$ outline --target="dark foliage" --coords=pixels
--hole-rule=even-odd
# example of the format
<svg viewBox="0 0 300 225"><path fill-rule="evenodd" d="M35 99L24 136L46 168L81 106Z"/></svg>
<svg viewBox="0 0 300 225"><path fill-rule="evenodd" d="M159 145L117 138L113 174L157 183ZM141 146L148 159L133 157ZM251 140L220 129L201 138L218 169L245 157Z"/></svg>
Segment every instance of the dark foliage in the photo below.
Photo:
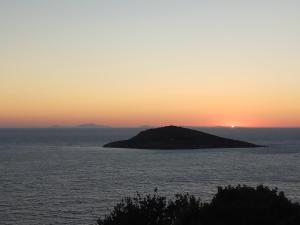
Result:
<svg viewBox="0 0 300 225"><path fill-rule="evenodd" d="M300 225L300 207L298 203L293 203L285 197L284 193L280 192L276 189L271 189L265 186L260 185L255 188L241 185L235 187L229 186L223 188L219 186L217 194L213 198L210 203L201 203L200 199L188 194L179 194L175 195L175 199L167 201L165 197L160 196L156 191L151 195L142 196L139 194L132 198L126 198L116 205L111 213L102 219L98 219L98 225Z"/></svg>

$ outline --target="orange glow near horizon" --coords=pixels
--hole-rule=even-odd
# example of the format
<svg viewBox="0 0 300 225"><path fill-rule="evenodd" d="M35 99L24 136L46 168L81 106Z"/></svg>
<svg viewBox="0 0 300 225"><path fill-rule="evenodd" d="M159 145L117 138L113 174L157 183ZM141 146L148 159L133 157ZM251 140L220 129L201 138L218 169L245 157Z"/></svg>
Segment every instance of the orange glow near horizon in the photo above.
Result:
<svg viewBox="0 0 300 225"><path fill-rule="evenodd" d="M300 127L300 106L294 103L300 98L293 85L286 89L280 96L276 95L278 88L262 90L258 85L254 89L232 85L223 86L215 85L214 81L206 82L207 87L201 86L197 89L198 78L195 83L188 83L184 80L174 80L170 83L166 80L159 84L149 82L145 83L141 82L135 86L133 85L129 88L120 86L111 90L101 85L85 82L86 87L78 83L71 88L64 84L60 87L50 86L44 84L31 90L32 86L24 87L20 86L13 89L2 89L0 115L0 127L45 127L53 125L74 125L84 123L94 123L117 127L147 125L157 126L170 124L194 126L228 126L232 125L246 127Z"/></svg>
<svg viewBox="0 0 300 225"><path fill-rule="evenodd" d="M132 127L145 125L156 126L174 125L183 126L204 126L247 127L300 127L300 120L296 118L281 118L281 120L263 119L254 119L251 117L236 117L234 121L230 115L229 119L215 119L208 116L194 115L170 115L164 114L158 115L130 115L123 117L116 115L104 116L100 117L96 115L81 116L75 115L58 115L55 117L54 115L44 116L32 116L24 114L22 117L7 117L0 121L2 127L47 127L55 125L75 126L81 124L92 123L114 127Z"/></svg>
<svg viewBox="0 0 300 225"><path fill-rule="evenodd" d="M265 90L258 85L252 89L246 86L242 88L236 84L224 86L214 84L214 80L205 82L207 86L201 85L198 89L197 84L200 79L195 78L195 83L187 83L186 79L169 81L165 80L158 85L154 80L126 87L120 86L110 89L97 83L83 82L87 86L77 83L72 87L63 84L59 87L51 85L50 86L43 84L31 90L32 86L19 86L14 89L2 89L0 115L0 127L45 127L53 125L75 125L85 123L94 123L117 127L125 127L145 125L159 126L172 124L176 125L199 126L229 126L233 124L238 127L300 127L300 105L294 104L300 97L296 90L295 85L291 85L280 96L276 95L279 88Z"/></svg>

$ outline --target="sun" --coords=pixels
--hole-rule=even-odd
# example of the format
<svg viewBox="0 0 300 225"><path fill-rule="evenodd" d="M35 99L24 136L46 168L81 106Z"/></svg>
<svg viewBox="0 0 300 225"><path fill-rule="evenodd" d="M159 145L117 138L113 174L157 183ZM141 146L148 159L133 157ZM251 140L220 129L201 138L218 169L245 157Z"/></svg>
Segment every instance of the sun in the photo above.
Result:
<svg viewBox="0 0 300 225"><path fill-rule="evenodd" d="M231 128L235 128L235 125L231 125Z"/></svg>

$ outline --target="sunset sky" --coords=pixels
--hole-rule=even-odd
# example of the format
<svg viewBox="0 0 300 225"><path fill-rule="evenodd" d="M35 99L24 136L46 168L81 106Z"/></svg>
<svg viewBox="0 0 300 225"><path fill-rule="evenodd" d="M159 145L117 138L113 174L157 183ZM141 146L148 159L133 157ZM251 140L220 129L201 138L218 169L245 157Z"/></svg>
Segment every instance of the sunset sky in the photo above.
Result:
<svg viewBox="0 0 300 225"><path fill-rule="evenodd" d="M218 0L197 1L185 0L118 0L83 0L0 0L0 127L42 127L56 124L65 125L74 125L84 123L95 123L113 126L163 125L167 124L205 126L291 127L300 127L300 0L254 0L250 1Z"/></svg>

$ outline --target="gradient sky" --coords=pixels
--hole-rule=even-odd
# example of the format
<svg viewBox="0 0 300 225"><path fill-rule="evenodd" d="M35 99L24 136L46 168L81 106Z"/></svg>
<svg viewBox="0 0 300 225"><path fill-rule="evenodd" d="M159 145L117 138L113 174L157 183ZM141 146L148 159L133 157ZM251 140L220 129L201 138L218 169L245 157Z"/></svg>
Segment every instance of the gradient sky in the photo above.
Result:
<svg viewBox="0 0 300 225"><path fill-rule="evenodd" d="M59 124L71 125L90 122L114 126L159 125L170 124L204 126L226 125L272 127L300 127L300 1L282 0L254 0L250 1L218 0L197 1L185 0L138 0L134 1L124 0L91 1L87 0L0 0L0 127L38 127Z"/></svg>

